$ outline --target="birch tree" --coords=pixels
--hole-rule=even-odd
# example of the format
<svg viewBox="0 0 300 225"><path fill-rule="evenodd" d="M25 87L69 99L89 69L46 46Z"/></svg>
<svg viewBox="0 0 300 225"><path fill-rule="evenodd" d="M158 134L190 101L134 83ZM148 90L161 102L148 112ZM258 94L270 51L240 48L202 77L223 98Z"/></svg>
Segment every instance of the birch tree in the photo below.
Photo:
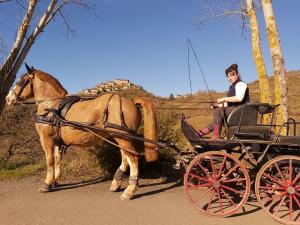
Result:
<svg viewBox="0 0 300 225"><path fill-rule="evenodd" d="M53 19L57 14L61 16L66 25L68 31L72 32L70 27L63 12L63 8L67 5L75 4L82 7L89 8L91 7L83 0L64 0L60 1L56 0L52 0L48 1L48 5L44 9L35 23L36 20L33 19L36 13L37 8L42 1L34 0L23 1L28 3L27 7L22 5L25 10L23 19L18 28L16 38L9 52L3 61L0 66L0 115L5 105L5 98L9 91L16 77L16 75L30 50L35 42L38 36L44 31L46 27ZM10 0L0 0L2 8L6 6L4 3L10 2ZM18 5L24 2L17 1Z"/></svg>
<svg viewBox="0 0 300 225"><path fill-rule="evenodd" d="M253 0L246 0L246 5L247 5L246 9L249 20L249 23L251 31L252 48L254 63L255 61L256 68L258 75L260 94L260 100L261 102L272 103L272 99L269 82L266 68L262 51L261 49L260 34L257 17L256 12L254 6Z"/></svg>
<svg viewBox="0 0 300 225"><path fill-rule="evenodd" d="M281 49L278 30L277 27L273 10L272 4L272 0L262 0L262 4L263 10L266 26L269 45L270 50L272 59L273 72L274 76L274 83L275 89L274 93L275 97L274 100L275 104L281 104L277 112L277 117L276 122L279 124L286 122L288 118L288 113L287 86L285 76L286 76L285 65Z"/></svg>

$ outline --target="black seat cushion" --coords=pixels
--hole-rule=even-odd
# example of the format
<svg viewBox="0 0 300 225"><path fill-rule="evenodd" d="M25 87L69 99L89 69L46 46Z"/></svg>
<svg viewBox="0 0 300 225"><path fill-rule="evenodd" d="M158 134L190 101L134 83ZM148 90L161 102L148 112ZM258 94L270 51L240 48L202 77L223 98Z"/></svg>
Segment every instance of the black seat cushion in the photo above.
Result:
<svg viewBox="0 0 300 225"><path fill-rule="evenodd" d="M269 127L256 125L254 126L232 126L228 128L228 136L230 139L233 135L234 136L239 138L252 139L269 140L272 134L272 132Z"/></svg>

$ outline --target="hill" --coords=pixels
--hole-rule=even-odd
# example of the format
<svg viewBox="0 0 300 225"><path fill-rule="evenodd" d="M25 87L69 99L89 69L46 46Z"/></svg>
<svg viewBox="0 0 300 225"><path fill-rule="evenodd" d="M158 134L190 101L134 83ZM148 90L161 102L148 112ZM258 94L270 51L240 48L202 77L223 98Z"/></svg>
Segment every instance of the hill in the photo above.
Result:
<svg viewBox="0 0 300 225"><path fill-rule="evenodd" d="M160 138L177 144L182 148L188 147L188 143L184 139L180 130L179 123L182 114L184 114L193 125L198 129L206 125L211 120L212 110L209 105L210 97L207 92L200 92L193 95L188 95L176 98L172 100L156 96L146 91L140 86L132 84L129 80L118 80L100 83L93 88L81 91L80 95L100 95L104 93L117 93L132 99L137 96L141 96L149 98L156 105L158 118L158 129ZM20 175L34 173L44 169L42 149L39 142L39 138L35 130L31 117L35 112L35 106L24 105L20 106L6 108L4 112L0 118L0 179L4 177L1 171L5 171L6 177L15 174L17 170ZM119 157L117 149L112 150L112 146L104 145L98 149L70 149L66 155L63 166L65 172L70 178L72 173L78 180L81 176L85 178L89 175L93 176L100 171L104 171L113 172L119 163ZM300 121L300 112L297 110L300 106L298 100L299 95L298 88L300 85L300 71L292 71L287 73L288 95L290 117ZM248 84L252 102L259 101L258 80ZM172 161L172 154L166 154L166 151L161 151L161 156L167 164ZM213 91L211 93L213 100L226 94ZM273 84L273 78L270 78L270 83ZM142 162L141 167L145 166ZM114 164L110 163L114 160Z"/></svg>

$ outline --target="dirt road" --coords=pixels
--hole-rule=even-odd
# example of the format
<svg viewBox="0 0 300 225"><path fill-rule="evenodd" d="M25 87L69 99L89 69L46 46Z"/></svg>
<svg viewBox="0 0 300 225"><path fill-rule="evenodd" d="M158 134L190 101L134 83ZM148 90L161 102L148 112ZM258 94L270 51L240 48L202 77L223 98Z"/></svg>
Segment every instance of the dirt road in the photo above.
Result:
<svg viewBox="0 0 300 225"><path fill-rule="evenodd" d="M271 225L278 224L270 218L264 211L255 206L256 203L248 203L245 209L246 211L229 218L219 218L207 217L199 213L190 203L187 199L182 185L175 182L170 182L158 183L157 180L150 180L142 181L134 199L130 201L120 201L120 193L112 193L108 192L110 182L99 179L89 183L62 186L62 190L44 194L39 193L37 190L41 183L40 178L27 178L19 181L4 181L0 182L0 225L170 225L215 225L219 224L226 225L251 225L258 224Z"/></svg>

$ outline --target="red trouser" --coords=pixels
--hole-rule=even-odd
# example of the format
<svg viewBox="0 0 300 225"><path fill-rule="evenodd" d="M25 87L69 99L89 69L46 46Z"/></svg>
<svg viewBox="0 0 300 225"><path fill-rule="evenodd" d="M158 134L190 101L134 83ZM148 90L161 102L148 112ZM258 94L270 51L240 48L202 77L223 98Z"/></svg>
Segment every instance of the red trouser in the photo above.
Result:
<svg viewBox="0 0 300 225"><path fill-rule="evenodd" d="M214 124L215 125L219 125L221 128L223 120L224 119L227 119L229 115L236 107L229 107L221 108L217 107L219 108L214 109L213 114L213 119L212 123L207 125L207 129L208 127L209 131L213 131ZM222 110L224 110L224 113L222 113ZM225 115L225 118L224 117Z"/></svg>

